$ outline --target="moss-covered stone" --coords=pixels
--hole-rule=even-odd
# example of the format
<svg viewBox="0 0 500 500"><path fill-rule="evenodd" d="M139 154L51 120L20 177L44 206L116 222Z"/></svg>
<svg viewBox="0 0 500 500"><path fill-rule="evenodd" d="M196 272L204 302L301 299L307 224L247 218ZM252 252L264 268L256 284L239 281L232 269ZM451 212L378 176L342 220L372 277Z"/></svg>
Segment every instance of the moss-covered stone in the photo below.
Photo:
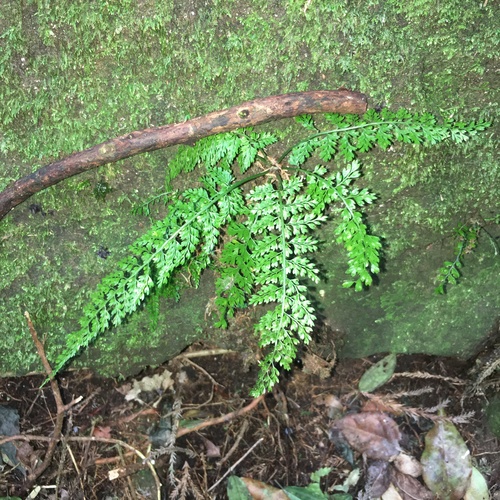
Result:
<svg viewBox="0 0 500 500"><path fill-rule="evenodd" d="M482 340L490 330L498 313L498 301L500 265L488 241L483 241L474 254L467 257L467 265L459 285L450 287L447 295L438 295L434 292L437 270L444 260L448 260L446 250L437 243L429 248L431 240L423 238L421 244L386 262L386 268L376 285L361 293L341 289L345 265L341 264L343 258L341 250L335 248L321 257L321 263L329 268L328 279L322 286L324 292L323 313L333 328L345 332L341 355L348 357L360 357L379 352L414 353L424 353L437 355L467 357L475 353ZM331 262L338 263L338 268L334 269ZM452 252L452 244L447 250ZM434 237L439 238L437 232Z"/></svg>
<svg viewBox="0 0 500 500"><path fill-rule="evenodd" d="M47 162L134 129L173 122L232 105L254 97L299 90L347 87L368 93L371 104L433 112L443 117L496 119L499 111L497 57L499 47L498 6L495 2L434 2L383 0L355 2L325 0L273 2L212 1L164 2L122 0L87 3L54 1L39 11L36 3L5 3L0 20L0 162L0 189ZM486 233L474 254L467 256L462 280L443 297L433 295L435 273L453 251L452 231L456 224L498 216L500 183L496 142L498 124L463 147L443 145L433 149L395 145L390 151L364 156L364 183L379 195L379 201L367 215L370 227L385 240L385 269L375 287L359 294L339 288L343 278L344 256L335 245L325 245L321 258L327 277L324 306L329 321L346 332L344 355L362 355L380 351L426 352L467 356L488 330L498 312L499 263ZM62 350L67 332L77 329L79 315L94 285L125 255L127 245L146 230L150 220L129 214L133 205L164 190L165 170L173 151L159 151L100 169L66 181L33 197L0 222L1 273L0 278L0 373L20 373L41 368L22 314L28 309L52 359ZM197 337L205 324L205 306L212 297L212 279L207 274L198 293L188 293L179 304L163 302L156 329L144 311L116 330L105 335L79 361L119 375L164 360ZM102 180L111 186L105 200L96 200L93 191ZM276 126L282 135L294 130L289 120ZM498 242L498 226L489 223L487 231ZM111 253L105 260L97 254L102 246ZM28 208L34 203L41 206L46 215Z"/></svg>
<svg viewBox="0 0 500 500"><path fill-rule="evenodd" d="M486 415L489 428L493 434L500 438L500 397L497 396L490 401L486 409Z"/></svg>

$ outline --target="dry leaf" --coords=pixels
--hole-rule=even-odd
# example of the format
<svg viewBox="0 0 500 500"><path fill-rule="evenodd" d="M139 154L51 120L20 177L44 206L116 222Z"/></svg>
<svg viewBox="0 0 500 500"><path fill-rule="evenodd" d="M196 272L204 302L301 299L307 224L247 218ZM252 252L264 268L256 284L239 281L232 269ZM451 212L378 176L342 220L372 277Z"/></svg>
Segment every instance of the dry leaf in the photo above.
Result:
<svg viewBox="0 0 500 500"><path fill-rule="evenodd" d="M40 449L35 450L28 442L22 441L13 441L17 452L17 457L22 465L30 472L34 470L39 463L41 458L44 456L44 452Z"/></svg>
<svg viewBox="0 0 500 500"><path fill-rule="evenodd" d="M389 463L384 460L373 460L368 466L366 474L366 484L365 489L370 498L380 497L388 488L390 484Z"/></svg>
<svg viewBox="0 0 500 500"><path fill-rule="evenodd" d="M217 458L221 456L220 449L220 447L216 446L213 442L205 438L203 438L204 443L206 448L206 456L212 458Z"/></svg>
<svg viewBox="0 0 500 500"><path fill-rule="evenodd" d="M425 487L415 478L400 472L394 468L392 466L390 472L392 486L394 486L403 500L433 500L435 497L432 492Z"/></svg>
<svg viewBox="0 0 500 500"><path fill-rule="evenodd" d="M126 401L136 400L142 402L138 397L141 392L161 392L165 391L173 386L174 381L171 377L172 373L166 369L162 374L156 374L151 377L147 376L139 380L134 380L132 388L125 396Z"/></svg>
<svg viewBox="0 0 500 500"><path fill-rule="evenodd" d="M111 438L111 427L109 426L99 426L95 428L93 432L93 436L97 438L103 438L107 439Z"/></svg>
<svg viewBox="0 0 500 500"><path fill-rule="evenodd" d="M316 375L322 380L330 377L333 365L316 355L311 353L305 353L302 359L303 365L303 369L304 373Z"/></svg>
<svg viewBox="0 0 500 500"><path fill-rule="evenodd" d="M330 408L335 408L343 411L343 405L340 399L336 396L332 394L323 394L318 396L313 400L313 404L323 406Z"/></svg>
<svg viewBox="0 0 500 500"><path fill-rule="evenodd" d="M334 419L338 419L343 414L344 410L343 404L338 397L331 394L325 394L321 395L314 399L313 403L317 405L321 405L327 407L327 413L329 418Z"/></svg>
<svg viewBox="0 0 500 500"><path fill-rule="evenodd" d="M347 415L335 423L334 428L339 429L351 447L355 450L363 454L368 458L390 461L394 457L401 451L399 444L401 436L398 426L394 420L386 414L377 412L363 412L363 413Z"/></svg>
<svg viewBox="0 0 500 500"><path fill-rule="evenodd" d="M392 483L391 483L388 489L384 493L381 497L382 500L403 500L399 493Z"/></svg>
<svg viewBox="0 0 500 500"><path fill-rule="evenodd" d="M402 473L416 478L422 475L422 466L420 462L415 458L404 453L400 453L394 460L394 466Z"/></svg>
<svg viewBox="0 0 500 500"><path fill-rule="evenodd" d="M241 479L245 484L249 492L254 500L290 500L287 494L282 490L271 486L260 481L249 478L242 477Z"/></svg>
<svg viewBox="0 0 500 500"><path fill-rule="evenodd" d="M121 386L116 388L117 391L124 396L132 389L132 384L128 382Z"/></svg>
<svg viewBox="0 0 500 500"><path fill-rule="evenodd" d="M442 420L436 422L434 426L427 434L425 438L425 448L421 458L423 469L423 476L425 483L431 491L441 499L446 500L457 500L462 499L468 487L472 471L470 452L455 426L451 422Z"/></svg>

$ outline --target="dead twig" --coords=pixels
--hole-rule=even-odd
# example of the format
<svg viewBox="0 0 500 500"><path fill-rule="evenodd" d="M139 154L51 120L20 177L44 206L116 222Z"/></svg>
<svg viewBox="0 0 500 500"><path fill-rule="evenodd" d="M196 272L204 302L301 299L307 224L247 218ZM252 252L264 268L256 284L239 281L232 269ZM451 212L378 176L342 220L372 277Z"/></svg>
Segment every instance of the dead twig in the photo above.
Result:
<svg viewBox="0 0 500 500"><path fill-rule="evenodd" d="M256 442L252 445L252 446L236 463L231 466L221 478L208 489L208 493L209 492L217 487L227 476L252 452L255 447L261 443L264 439L265 438L261 438Z"/></svg>
<svg viewBox="0 0 500 500"><path fill-rule="evenodd" d="M67 178L98 167L140 154L179 144L193 144L201 138L250 126L254 126L274 120L293 117L304 114L321 113L350 113L363 114L367 108L367 97L363 94L343 89L330 91L309 91L277 95L245 102L239 105L179 123L137 131L112 139L45 166L23 178L17 180L0 193L0 221L12 209L34 194Z"/></svg>
<svg viewBox="0 0 500 500"><path fill-rule="evenodd" d="M26 489L30 489L35 482L51 463L54 455L57 444L61 441L88 442L93 441L119 445L135 453L150 469L156 484L157 490L157 498L161 500L161 483L153 466L140 451L128 444L120 440L109 438L63 436L62 431L64 422L65 412L84 398L80 397L65 405L62 398L59 386L56 379L52 376L53 371L47 359L43 345L40 341L31 319L27 310L24 314L27 320L31 336L50 382L51 388L56 404L57 411L53 434L51 437L35 435L18 435L6 437L0 439L0 444L6 443L12 441L43 441L49 443L47 451L43 462L30 473L27 479ZM114 479L113 475L116 471L112 471L108 474L110 480ZM69 450L71 456L74 462L71 450Z"/></svg>
<svg viewBox="0 0 500 500"><path fill-rule="evenodd" d="M222 416L205 421L193 427L187 428L182 428L178 430L176 437L178 438L188 433L195 432L207 427L227 422L242 415L243 414L248 412L257 406L264 399L265 395L262 395L256 398L249 404L241 409Z"/></svg>
<svg viewBox="0 0 500 500"><path fill-rule="evenodd" d="M57 381L52 376L52 369L45 354L44 348L38 337L37 333L32 322L28 310L24 314L27 320L31 336L36 347L46 373L50 380L51 389L56 403L57 412L53 435L50 439L49 445L43 462L30 473L27 478L29 487L33 485L37 479L47 468L51 462L57 445L61 438L65 412L75 404L81 400L81 397L66 405L64 405Z"/></svg>
<svg viewBox="0 0 500 500"><path fill-rule="evenodd" d="M121 446L131 451L139 457L150 469L156 483L159 500L161 497L161 483L152 464L148 461L146 456L141 452L129 444L121 440L112 438L106 438L91 436L74 436L64 437L60 435L57 439L56 442L63 440L63 439L69 442L78 442L82 443L93 442L98 442L117 445ZM37 435L21 435L23 434L6 437L0 439L0 445L12 441L29 441L52 442L56 438ZM119 476L114 477L109 477L110 480L114 479Z"/></svg>
<svg viewBox="0 0 500 500"><path fill-rule="evenodd" d="M206 376L207 376L212 383L212 384L216 385L220 387L224 387L223 385L219 383L203 368L189 359L189 358L186 357L182 359L192 366L200 371Z"/></svg>
<svg viewBox="0 0 500 500"><path fill-rule="evenodd" d="M225 354L234 354L238 352L236 351L225 349L205 349L207 350L196 351L184 353L181 354L172 359L172 361L185 359L186 358L192 358L209 356L213 356Z"/></svg>
<svg viewBox="0 0 500 500"><path fill-rule="evenodd" d="M248 420L244 420L240 430L235 441L233 445L223 458L217 463L218 467L221 467L232 455L239 445L240 442L249 426Z"/></svg>
<svg viewBox="0 0 500 500"><path fill-rule="evenodd" d="M101 465L112 464L120 462L121 458L120 456L112 456L114 457L99 458L94 460L93 464L96 465ZM130 451L123 454L123 457L127 457L127 458L134 455L134 452Z"/></svg>
<svg viewBox="0 0 500 500"><path fill-rule="evenodd" d="M82 487L82 493L84 490L84 484L82 478L81 472L74 455L72 449L67 443L66 448L69 454L74 467L77 474L80 485L81 489ZM61 462L61 467L62 465L65 462Z"/></svg>

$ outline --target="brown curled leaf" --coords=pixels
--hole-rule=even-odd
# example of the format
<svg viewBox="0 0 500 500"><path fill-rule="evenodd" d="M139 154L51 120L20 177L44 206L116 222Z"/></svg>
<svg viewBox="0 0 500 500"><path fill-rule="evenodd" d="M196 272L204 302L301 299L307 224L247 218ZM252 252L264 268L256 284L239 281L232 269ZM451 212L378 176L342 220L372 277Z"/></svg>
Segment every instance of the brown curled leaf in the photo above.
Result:
<svg viewBox="0 0 500 500"><path fill-rule="evenodd" d="M368 458L384 460L389 461L393 458L398 455L401 450L399 443L401 436L398 426L394 420L385 413L375 412L363 412L363 413L347 415L335 423L334 427L341 431L342 434L353 449L363 454Z"/></svg>

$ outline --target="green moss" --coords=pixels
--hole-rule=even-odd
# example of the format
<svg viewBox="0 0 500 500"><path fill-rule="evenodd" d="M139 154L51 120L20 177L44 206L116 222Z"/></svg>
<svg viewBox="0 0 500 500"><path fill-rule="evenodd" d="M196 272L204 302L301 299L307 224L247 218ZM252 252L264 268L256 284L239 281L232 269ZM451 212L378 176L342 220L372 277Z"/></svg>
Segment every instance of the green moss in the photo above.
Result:
<svg viewBox="0 0 500 500"><path fill-rule="evenodd" d="M491 431L495 436L500 437L500 397L497 396L491 400L486 409L486 414L488 425Z"/></svg>
<svg viewBox="0 0 500 500"><path fill-rule="evenodd" d="M0 158L2 165L0 188L52 160L131 130L178 121L256 97L299 90L347 87L368 93L371 103L454 116L498 118L498 76L493 65L499 48L498 7L494 2L369 1L291 0L284 2L242 1L138 2L122 0L93 2L45 2L3 3L0 15ZM148 226L149 220L129 216L130 208L137 202L164 189L165 169L172 152L166 151L141 156L66 181L26 201L0 223L0 249L2 253L0 324L0 370L22 372L38 365L22 313L29 309L41 333L46 335L50 354L59 353L66 334L76 328L78 317L92 287L124 253L127 245ZM432 150L403 147L365 158L365 181L381 198L368 215L373 231L385 237L388 272L394 275L379 277L397 298L380 301L378 288L359 296L336 288L334 302L361 304L368 320L403 315L404 307L396 308L400 295L424 295L433 286L430 266L424 283L404 291L404 283L413 283L411 264L426 256L426 248L444 247L434 262L436 270L453 247L448 237L457 221L498 212L499 187L498 158L493 134L498 134L498 122L491 132L460 148L444 146ZM114 349L149 340L145 317L140 328L134 322L100 340L105 366L112 363ZM457 294L472 290L474 308L481 305L480 277L489 267L479 267L474 287L460 284ZM130 363L145 363L153 351L160 352L166 337L152 335L153 350L143 355L130 353ZM102 176L113 190L103 203L97 203L91 191ZM409 252L399 286L390 262ZM30 203L40 203L48 215L30 214ZM95 255L101 244L112 252L106 261ZM170 319L160 315L158 331L165 331ZM361 320L356 312L344 324ZM373 302L363 302L364 295L378 298ZM370 330L360 323L354 332ZM289 133L290 122L278 125ZM388 350L392 345L390 340L381 344ZM340 313L331 309L333 319Z"/></svg>
<svg viewBox="0 0 500 500"><path fill-rule="evenodd" d="M434 293L437 270L446 258L446 249L438 245L426 249L422 243L432 234L424 231L416 241L421 242L397 258L388 260L385 271L381 276L379 284L360 294L340 290L343 266L335 267L329 266L328 280L323 285L325 298L322 304L325 315L334 327L346 333L341 353L345 357L362 357L376 352L423 353L467 358L477 349L483 337L490 330L498 312L498 277L500 273L500 263L488 241L483 239L474 254L468 255L459 285L450 287L447 294L442 296ZM323 262L342 262L342 254L333 246L324 256Z"/></svg>

